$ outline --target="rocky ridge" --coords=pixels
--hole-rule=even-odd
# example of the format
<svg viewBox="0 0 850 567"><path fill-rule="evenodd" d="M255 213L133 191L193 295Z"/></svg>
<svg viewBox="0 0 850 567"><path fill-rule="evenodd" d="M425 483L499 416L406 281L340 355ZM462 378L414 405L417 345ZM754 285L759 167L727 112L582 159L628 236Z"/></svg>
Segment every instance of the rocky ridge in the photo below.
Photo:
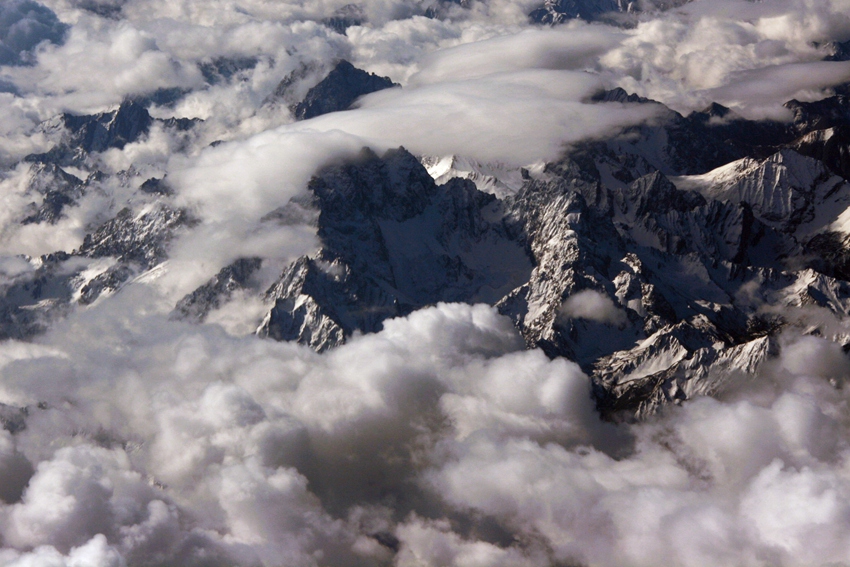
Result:
<svg viewBox="0 0 850 567"><path fill-rule="evenodd" d="M554 25L560 24L573 19L581 19L587 21L603 21L609 23L633 25L634 21L634 16L643 12L661 11L671 9L687 3L692 0L545 0L542 5L531 11L528 16L531 23Z"/></svg>
<svg viewBox="0 0 850 567"><path fill-rule="evenodd" d="M617 88L592 97L596 104L657 105L658 118L606 140L582 143L555 162L515 169L453 157L419 159L401 147L379 156L366 148L357 159L318 171L304 195L266 216L268 221L314 225L321 245L317 253L294 260L270 285L260 282L264 258L239 258L177 304L172 317L201 323L240 292L257 295L269 306L257 334L276 340L297 341L319 351L334 348L356 333L380 331L383 321L440 302L488 303L513 320L528 346L577 361L593 378L599 407L609 415L650 413L663 404L717 391L735 373L751 373L781 349L780 332L789 325L826 333L804 317L811 310L842 316L850 314L850 185L847 181L850 101L838 88L835 95L814 103L788 102L795 119L792 123L750 122L717 104L686 116ZM127 174L136 191L131 204L93 226L78 249L21 260L21 268L1 281L0 335L22 339L45 330L56 317L116 292L139 274L165 264L171 239L194 226L191 213L173 206L170 185L162 178L139 179ZM128 103L108 114L59 119L62 142L49 152L29 158L28 194L37 199L20 223L53 224L91 190L104 190L102 173L69 164L91 164L90 156L137 140L151 128L152 120L143 107ZM595 301L598 313L571 310L574 301ZM850 337L834 336L843 345Z"/></svg>

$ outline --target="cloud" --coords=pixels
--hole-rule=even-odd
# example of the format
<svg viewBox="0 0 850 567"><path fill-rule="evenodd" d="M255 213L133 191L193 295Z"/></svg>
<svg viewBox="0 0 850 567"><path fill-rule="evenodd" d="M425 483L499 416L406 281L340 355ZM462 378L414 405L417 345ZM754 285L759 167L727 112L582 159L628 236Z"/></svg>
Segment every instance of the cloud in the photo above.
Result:
<svg viewBox="0 0 850 567"><path fill-rule="evenodd" d="M546 30L524 30L520 32L482 40L430 53L420 59L421 70L411 78L411 85L418 85L474 79L492 74L531 69L579 70L593 66L599 56L615 47L627 37L620 31L607 28L597 28L590 26L577 25L573 27Z"/></svg>
<svg viewBox="0 0 850 567"><path fill-rule="evenodd" d="M0 8L0 65L25 65L32 64L35 59L35 48L43 42L58 44L63 42L68 26L62 23L50 9L32 0L6 0Z"/></svg>
<svg viewBox="0 0 850 567"><path fill-rule="evenodd" d="M354 505L379 505L387 489L403 496L416 469L409 452L425 454L440 435L440 399L444 392L476 392L480 364L492 365L482 384L492 400L520 420L527 416L543 421L573 420L571 438L585 438L584 427L598 428L584 375L564 361L552 363L537 353L525 353L511 323L487 306L441 305L386 324L384 332L354 339L350 344L323 357L297 345L228 337L211 327L190 327L141 314L143 289L114 297L68 320L48 341L56 350L22 352L11 342L1 347L8 357L3 369L3 398L29 404L38 399L46 405L28 419L27 429L14 437L14 448L37 466L22 499L5 510L4 542L20 548L52 548L67 555L99 534L130 563L143 557L188 562L202 553L242 564L288 562L298 564L319 550L338 564L348 564L364 553L385 556L384 547L355 546L359 538L370 538L347 522L331 518L325 508L343 512ZM510 400L509 368L535 368L544 374L538 391L526 401ZM144 343L129 351L122 348L128 332ZM110 344L83 336L91 331L116 337ZM497 369L504 353L514 358L505 369ZM59 441L49 449L43 442L48 436Z"/></svg>
<svg viewBox="0 0 850 567"><path fill-rule="evenodd" d="M716 98L754 115L773 115L785 97L809 97L848 74L846 63L824 63L816 42L850 38L845 1L699 1L657 17L645 16L633 30L576 22L554 29L525 29L528 3L498 0L451 8L444 20L421 17L422 5L396 0L365 2L366 22L341 36L318 23L347 1L263 2L127 0L113 21L82 10L78 1L52 0L48 6L72 25L64 43L27 48L32 65L3 69L17 93L1 93L2 235L0 275L5 283L33 270L18 254L68 249L115 208L148 204L135 190L143 179L166 174L176 194L164 201L189 210L199 224L173 241L169 263L91 306L79 309L34 343L0 342L0 414L26 423L26 429L0 432L0 563L12 565L408 565L459 566L585 564L605 566L816 565L848 563L850 428L846 421L848 361L838 344L792 331L782 338L782 354L753 378L735 378L718 397L693 400L642 423L603 423L595 409L590 379L577 364L526 349L512 322L489 306L442 304L420 310L322 355L297 345L256 339L249 323L267 307L256 297L242 296L200 326L166 320L175 300L239 256L262 256L266 277L316 246L315 229L261 220L302 192L320 166L356 155L364 145L522 165L557 156L568 143L603 136L653 117L651 107L583 102L599 88L616 84L688 110ZM204 118L191 135L177 136L157 127L147 139L94 157L75 174L94 166L111 175L55 226L18 227L15 215L28 205L27 166L7 167L52 143L49 119L61 110L101 110L131 95L171 86L191 91L172 108L153 112ZM260 106L281 79L303 62L323 66L342 56L373 72L389 74L405 87L365 97L356 109L294 124L286 109ZM560 315L614 325L625 322L625 312L603 293L587 290L567 298ZM197 64L216 57L256 57L257 65L213 86L206 84ZM829 333L846 334L846 325L832 320Z"/></svg>
<svg viewBox="0 0 850 567"><path fill-rule="evenodd" d="M23 89L58 97L57 102L78 112L103 111L104 107L119 103L124 97L149 93L159 88L200 86L200 73L195 67L175 60L159 49L153 37L124 22L103 29L90 20L83 19L72 27L66 42L61 46L49 46L39 54L38 67L17 81ZM75 73L69 73L68 68L73 68Z"/></svg>
<svg viewBox="0 0 850 567"><path fill-rule="evenodd" d="M730 75L728 84L705 91L707 96L748 112L752 115L778 108L787 101L794 99L804 101L821 100L825 89L850 80L850 62L813 62L811 63L797 63L737 72ZM776 112L775 117L781 117L784 113Z"/></svg>
<svg viewBox="0 0 850 567"><path fill-rule="evenodd" d="M781 104L794 97L810 98L825 86L847 80L846 64L824 65L821 61L826 54L818 46L837 38L850 37L850 23L846 2L812 2L800 0L755 3L739 0L712 2L698 0L657 18L641 22L618 47L605 54L600 60L603 73L612 73L611 80L627 89L660 101L682 111L700 109L712 102L719 102L755 118L783 116Z"/></svg>
<svg viewBox="0 0 850 567"><path fill-rule="evenodd" d="M14 567L44 566L49 567L79 567L83 566L100 567L125 567L126 563L118 551L108 545L105 536L99 534L86 543L71 550L67 556L63 555L51 546L41 546L30 552L21 554L8 550L0 551L0 558L6 566Z"/></svg>
<svg viewBox="0 0 850 567"><path fill-rule="evenodd" d="M518 438L499 443L481 437L454 447L454 458L434 469L428 477L434 491L457 507L498 519L514 533L541 535L557 561L605 565L657 565L659 561L672 565L759 564L759 558L770 557L769 562L796 565L847 561L845 494L850 484L845 468L847 430L838 425L836 409L844 403L845 394L822 380L796 376L791 387L766 400L764 387L759 387L760 405L746 399L725 403L704 399L670 412L660 420L635 427L636 449L628 458L615 460L595 450L572 451L556 445L542 445Z"/></svg>
<svg viewBox="0 0 850 567"><path fill-rule="evenodd" d="M31 462L26 489L2 511L8 562L41 559L63 565L85 552L100 561L196 564L203 556L234 564L312 564L315 553L338 565L379 564L393 559L400 565L548 565L552 563L658 565L755 562L764 557L788 566L846 561L846 498L850 485L845 469L850 431L840 415L848 395L826 379L847 370L838 348L823 339L789 337L784 354L755 381L744 382L726 400L700 399L670 410L650 422L631 425L603 424L594 410L589 380L575 364L526 350L511 323L488 306L440 305L388 322L380 333L362 336L322 356L298 345L229 336L213 326L190 326L147 313L149 289L137 284L58 325L39 345L0 344L3 400L31 407L25 430L9 436L1 453ZM20 481L4 473L1 488Z"/></svg>
<svg viewBox="0 0 850 567"><path fill-rule="evenodd" d="M609 297L599 292L590 289L577 292L565 300L561 308L561 314L569 318L584 319L611 324L616 326L623 325L628 321L624 311L615 305Z"/></svg>
<svg viewBox="0 0 850 567"><path fill-rule="evenodd" d="M397 90L387 90L363 98L359 109L327 115L289 127L293 130L343 131L359 137L372 147L384 148L402 145L416 153L428 155L446 155L461 154L483 162L497 161L517 166L541 159L553 159L563 152L567 144L616 132L622 127L649 119L657 110L652 107L585 104L579 101L599 88L599 81L591 75L572 71L529 70L520 72L491 75L477 80L449 82Z"/></svg>

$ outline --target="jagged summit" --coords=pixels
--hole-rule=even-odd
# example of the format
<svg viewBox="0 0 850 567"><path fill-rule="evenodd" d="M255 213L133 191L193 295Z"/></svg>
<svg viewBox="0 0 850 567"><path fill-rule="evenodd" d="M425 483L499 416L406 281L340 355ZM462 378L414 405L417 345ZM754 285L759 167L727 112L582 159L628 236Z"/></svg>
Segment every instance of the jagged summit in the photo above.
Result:
<svg viewBox="0 0 850 567"><path fill-rule="evenodd" d="M440 301L488 302L513 319L528 345L542 349L551 356L574 359L593 376L603 411L651 412L661 404L716 390L732 372L750 372L778 351L772 336L788 322L764 316L761 305L818 305L840 313L850 309L850 285L839 278L847 264L846 256L832 255L833 260L806 261L810 249L827 249L837 218L824 217L848 192L825 189L833 175L815 160L786 149L767 159L742 161L702 176L672 179L652 168L628 182L613 183L568 156L538 176L526 178L520 191L500 197L481 191L468 181L456 178L438 186L415 157L401 147L380 156L366 149L353 161L324 169L309 184L307 205L315 210L321 250L293 262L264 294L270 306L258 334L277 340L295 340L322 352L343 342L355 332L377 332L385 320ZM234 289L246 289L243 266L233 264L181 302L176 311L199 320L226 301ZM778 201L767 193L746 192L751 179L804 199L778 219L767 207ZM564 306L580 293L592 293L608 306L600 315L575 315ZM790 269L789 257L802 261Z"/></svg>
<svg viewBox="0 0 850 567"><path fill-rule="evenodd" d="M600 21L633 25L634 21L633 16L645 12L669 10L687 3L692 0L546 0L543 4L529 13L529 22L540 24L557 25L573 19L581 19L589 22ZM624 15L633 17L624 19Z"/></svg>
<svg viewBox="0 0 850 567"><path fill-rule="evenodd" d="M656 104L656 119L603 140L577 144L558 160L529 169L479 163L460 156L416 157L402 147L379 154L366 148L356 158L319 170L296 199L264 215L262 221L315 228L319 249L286 265L275 277L264 257L237 258L175 305L172 317L199 323L214 320L230 303L249 296L266 314L256 321L259 336L305 344L320 352L338 346L355 334L379 331L385 321L440 302L488 303L512 319L527 345L577 362L593 379L600 407L607 412L651 412L661 404L715 391L732 372L751 372L777 352L776 333L796 322L771 315L765 306L781 309L812 305L837 313L850 313L850 196L846 99L842 93L815 103L789 102L796 119L790 123L748 121L718 103L686 116L620 88L593 95L594 104ZM174 189L162 174L135 178L129 172L121 183L134 195L132 202L89 228L81 246L32 261L32 269L3 285L0 334L22 338L41 331L76 305L91 305L149 270L164 269L173 236L193 228L192 214L173 205ZM62 115L57 121L64 140L47 154L30 158L26 190L33 203L20 222L45 225L60 222L91 193L103 190L105 174L73 165L109 148L120 148L145 136L155 122L142 103L127 102L115 111L89 116ZM393 84L342 62L304 96L300 117L347 108L364 91ZM322 70L304 66L281 83L281 100L289 100ZM583 296L596 302L596 312L574 308Z"/></svg>
<svg viewBox="0 0 850 567"><path fill-rule="evenodd" d="M361 96L389 88L399 86L386 77L381 77L357 68L347 61L341 60L325 78L314 87L308 91L304 99L293 107L293 113L298 120L305 120L329 113L348 109Z"/></svg>
<svg viewBox="0 0 850 567"><path fill-rule="evenodd" d="M850 41L846 41L842 42L832 42L825 47L831 53L824 58L825 61L846 61L850 60Z"/></svg>
<svg viewBox="0 0 850 567"><path fill-rule="evenodd" d="M633 93L629 93L624 89L620 87L615 87L614 89L608 90L603 90L596 93L590 99L595 102L608 102L631 103L652 103L661 104L652 100Z"/></svg>
<svg viewBox="0 0 850 567"><path fill-rule="evenodd" d="M71 134L71 138L68 143L81 148L88 152L100 152L110 148L122 149L126 144L135 141L148 132L153 120L147 110L140 104L131 100L121 104L117 110L94 115L88 115L78 116L70 114L64 114L62 118L65 125Z"/></svg>
<svg viewBox="0 0 850 567"><path fill-rule="evenodd" d="M151 116L142 100L126 99L116 110L90 115L79 115L64 113L59 117L59 128L63 135L61 141L47 152L27 155L25 161L31 162L52 163L63 167L79 165L85 161L87 155L113 149L123 149L126 145L140 140L149 134L152 125L157 122L167 127L182 131L190 129L198 120L186 118L159 120Z"/></svg>
<svg viewBox="0 0 850 567"><path fill-rule="evenodd" d="M362 25L366 21L366 17L362 7L356 4L346 4L335 11L332 15L321 22L339 34L345 35L346 31L349 27Z"/></svg>
<svg viewBox="0 0 850 567"><path fill-rule="evenodd" d="M266 294L275 304L260 329L260 334L283 340L298 340L321 350L334 346L356 330L371 332L380 329L384 319L409 313L415 309L441 301L493 301L510 289L531 266L520 243L510 237L501 223L490 223L485 217L497 214L495 197L478 191L470 181L455 180L438 187L416 158L401 147L380 157L366 149L354 163L330 167L315 177L308 185L319 211L318 234L323 246L314 258L301 258L288 268Z"/></svg>
<svg viewBox="0 0 850 567"><path fill-rule="evenodd" d="M626 0L546 0L542 6L529 13L529 20L534 23L545 24L558 24L566 21L579 18L588 21L596 20L605 14L619 12L628 12L634 10L637 6L637 2Z"/></svg>

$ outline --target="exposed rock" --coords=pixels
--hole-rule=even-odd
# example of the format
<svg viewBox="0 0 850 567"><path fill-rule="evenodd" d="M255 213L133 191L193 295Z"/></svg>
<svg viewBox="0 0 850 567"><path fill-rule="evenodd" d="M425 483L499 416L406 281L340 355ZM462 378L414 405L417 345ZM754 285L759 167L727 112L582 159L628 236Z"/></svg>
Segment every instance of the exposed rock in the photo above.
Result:
<svg viewBox="0 0 850 567"><path fill-rule="evenodd" d="M260 330L261 334L284 340L299 340L322 350L336 344L356 330L372 332L380 329L383 319L406 314L418 308L441 301L494 301L521 281L531 266L520 243L509 236L500 222L499 202L491 195L479 192L471 183L456 179L438 187L414 156L402 149L388 152L382 159L367 150L355 164L331 167L312 180L309 187L319 206L318 234L323 246L315 258L302 258L287 269L266 295L275 305Z"/></svg>
<svg viewBox="0 0 850 567"><path fill-rule="evenodd" d="M297 119L302 120L313 118L320 115L348 109L361 96L389 88L399 86L386 77L381 77L356 68L347 61L343 60L318 84L309 90L304 100L293 107L293 113Z"/></svg>
<svg viewBox="0 0 850 567"><path fill-rule="evenodd" d="M255 57L230 58L222 57L217 57L199 64L199 68L204 78L211 85L229 82L233 77L241 73L254 69L260 61Z"/></svg>
<svg viewBox="0 0 850 567"><path fill-rule="evenodd" d="M326 18L322 23L340 34L345 35L347 28L354 26L361 26L366 20L364 11L361 7L355 4L347 4L336 10L330 18Z"/></svg>
<svg viewBox="0 0 850 567"><path fill-rule="evenodd" d="M194 322L202 322L211 311L218 308L231 298L234 291L248 287L251 278L261 266L262 262L261 258L240 258L223 269L205 284L179 301L174 310L173 317Z"/></svg>

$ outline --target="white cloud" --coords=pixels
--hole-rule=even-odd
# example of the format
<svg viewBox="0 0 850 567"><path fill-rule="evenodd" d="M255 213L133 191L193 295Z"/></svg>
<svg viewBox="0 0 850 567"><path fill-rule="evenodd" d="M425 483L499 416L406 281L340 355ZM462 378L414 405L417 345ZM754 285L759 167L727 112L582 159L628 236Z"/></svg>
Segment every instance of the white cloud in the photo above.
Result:
<svg viewBox="0 0 850 567"><path fill-rule="evenodd" d="M584 319L615 325L623 325L628 321L625 312L614 304L613 300L607 296L594 290L586 289L573 294L565 300L561 308L561 314L569 318Z"/></svg>
<svg viewBox="0 0 850 567"><path fill-rule="evenodd" d="M602 69L612 73L611 80L627 89L660 101L682 111L698 110L714 101L734 107L743 114L757 118L766 116L783 117L781 104L796 96L810 98L828 83L839 83L847 79L847 65L820 63L826 52L816 47L836 38L850 37L850 23L846 2L811 2L800 0L755 3L739 0L716 2L697 0L662 17L640 23L622 44L601 58Z"/></svg>
<svg viewBox="0 0 850 567"><path fill-rule="evenodd" d="M446 20L396 18L422 8L397 0L365 2L366 23L341 36L316 23L346 1L264 2L129 0L116 21L86 13L75 0L50 0L46 4L72 26L65 44L39 47L35 66L3 70L26 98L2 92L0 161L4 166L50 143L35 125L61 110L88 111L113 106L126 96L168 86L194 90L170 112L206 119L184 146L158 128L148 138L101 156L97 164L112 173L134 167L138 175L125 184L108 181L53 227L18 228L13 221L26 204L26 166L2 173L2 277L8 282L32 267L13 255L68 249L110 211L138 200L134 188L147 173L165 174L177 193L169 203L189 208L201 223L175 241L166 268L73 315L32 344L0 343L0 399L6 412L27 405L26 430L0 433L0 564L108 567L139 564L448 565L787 565L847 564L850 429L846 420L848 362L838 345L819 339L788 336L781 356L758 377L715 399L697 399L643 424L603 424L595 410L589 378L574 363L526 350L512 323L490 307L441 304L386 323L383 329L321 356L297 345L233 336L215 324L195 326L164 319L175 300L238 256L263 256L268 272L316 246L314 229L261 224L260 218L301 192L321 165L355 155L364 145L519 164L557 156L566 145L651 118L653 108L583 102L600 87L616 84L688 110L716 99L755 115L773 114L786 97L809 97L848 74L847 63L826 64L813 42L850 38L846 1L698 1L627 30L577 23L549 30L526 30L527 2L474 2L470 11L457 7ZM364 98L357 109L294 124L285 109L257 109L280 79L303 62L327 65L340 56L405 84ZM601 292L583 291L565 300L562 316L620 325L626 313ZM218 57L258 57L256 68L208 89L196 63ZM242 335L263 305L242 297L212 320Z"/></svg>

